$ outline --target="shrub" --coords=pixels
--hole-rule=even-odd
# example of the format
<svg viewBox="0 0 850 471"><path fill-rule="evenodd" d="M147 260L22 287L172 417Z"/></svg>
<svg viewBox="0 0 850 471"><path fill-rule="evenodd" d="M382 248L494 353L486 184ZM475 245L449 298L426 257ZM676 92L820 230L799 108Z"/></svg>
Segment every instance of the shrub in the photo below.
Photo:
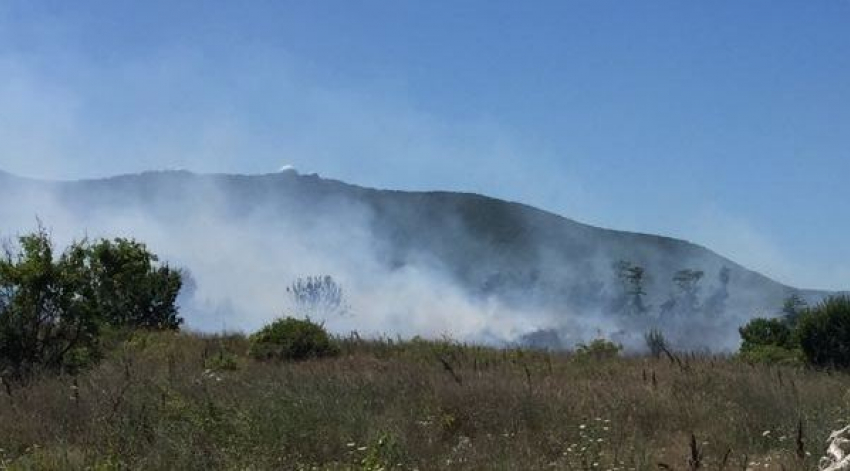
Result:
<svg viewBox="0 0 850 471"><path fill-rule="evenodd" d="M204 363L205 367L206 368L213 371L234 371L239 369L239 359L235 354L221 350L213 356L206 359Z"/></svg>
<svg viewBox="0 0 850 471"><path fill-rule="evenodd" d="M843 295L831 297L811 309L807 310L799 319L796 332L799 344L807 361L814 366L845 368L850 367L850 297Z"/></svg>
<svg viewBox="0 0 850 471"><path fill-rule="evenodd" d="M106 324L115 327L141 328L159 330L177 330L183 321L178 315L176 301L182 285L182 274L166 265L157 265L158 257L149 251L144 244L131 240L118 238L112 241L102 240L90 245L77 247L88 260L88 275L91 293L89 298L93 309L99 312Z"/></svg>
<svg viewBox="0 0 850 471"><path fill-rule="evenodd" d="M782 320L778 319L755 318L738 330L742 339L741 352L748 352L764 346L771 346L785 348L793 348L793 342L792 331Z"/></svg>
<svg viewBox="0 0 850 471"><path fill-rule="evenodd" d="M576 356L580 358L587 358L597 360L602 360L616 358L619 354L623 347L620 345L603 338L598 338L588 344L580 344L576 351Z"/></svg>
<svg viewBox="0 0 850 471"><path fill-rule="evenodd" d="M304 320L288 317L277 320L266 326L250 337L250 356L260 360L301 360L338 355L339 350L322 325L314 323L308 318Z"/></svg>
<svg viewBox="0 0 850 471"><path fill-rule="evenodd" d="M156 266L157 257L139 243L127 239L105 240L92 244L85 241L72 243L58 258L46 229L40 228L35 232L18 238L18 247L6 247L0 262L0 376L22 381L38 370L73 372L96 361L101 355L104 331L108 331L105 341L114 343L121 332L136 328L175 330L183 320L177 314L176 298L181 286L181 273L166 266Z"/></svg>
<svg viewBox="0 0 850 471"><path fill-rule="evenodd" d="M7 248L4 257L0 261L0 376L22 381L38 370L73 371L95 360L99 355L97 316L79 293L85 292L84 260L76 250L69 250L55 261L53 244L43 228L32 234L20 237L18 251Z"/></svg>
<svg viewBox="0 0 850 471"><path fill-rule="evenodd" d="M775 365L798 366L804 364L804 359L803 352L798 348L789 348L773 345L757 345L745 351L741 351L737 357L741 360L750 363L761 363Z"/></svg>

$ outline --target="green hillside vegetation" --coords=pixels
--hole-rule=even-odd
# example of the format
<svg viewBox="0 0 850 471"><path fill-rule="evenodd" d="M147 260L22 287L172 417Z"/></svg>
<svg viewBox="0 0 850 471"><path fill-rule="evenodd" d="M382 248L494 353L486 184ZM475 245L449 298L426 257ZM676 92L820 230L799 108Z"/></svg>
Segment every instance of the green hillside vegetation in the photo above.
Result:
<svg viewBox="0 0 850 471"><path fill-rule="evenodd" d="M742 341L740 357L746 360L770 363L805 364L818 368L845 369L850 368L850 297L845 295L831 296L813 307L802 305L791 299L786 303L785 317L774 319L756 318L740 329ZM794 310L788 307L795 306Z"/></svg>

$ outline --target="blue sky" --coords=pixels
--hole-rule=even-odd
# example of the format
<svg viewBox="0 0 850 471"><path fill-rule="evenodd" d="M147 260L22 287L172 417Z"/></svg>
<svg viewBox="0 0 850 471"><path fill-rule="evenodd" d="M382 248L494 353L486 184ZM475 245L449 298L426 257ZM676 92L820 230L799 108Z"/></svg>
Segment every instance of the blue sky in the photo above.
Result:
<svg viewBox="0 0 850 471"><path fill-rule="evenodd" d="M529 203L596 225L686 237L790 284L850 289L850 184L850 1L590 1L250 1L46 1L0 0L0 169L37 177L70 179L165 168L185 168L202 172L266 173L290 163L298 169L361 184L388 188L468 190Z"/></svg>

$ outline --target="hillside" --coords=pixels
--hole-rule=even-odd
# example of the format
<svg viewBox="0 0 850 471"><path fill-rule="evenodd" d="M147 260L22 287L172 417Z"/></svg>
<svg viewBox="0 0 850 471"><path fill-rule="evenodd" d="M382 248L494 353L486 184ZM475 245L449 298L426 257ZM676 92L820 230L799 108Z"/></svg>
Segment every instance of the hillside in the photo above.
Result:
<svg viewBox="0 0 850 471"><path fill-rule="evenodd" d="M187 267L196 276L199 295L184 304L199 312L186 318L198 328L220 328L214 322L250 329L276 310L271 290L281 299L286 283L299 274L327 273L341 279L361 311L380 310L375 303L393 306L373 322L373 332L413 334L418 324L426 335L445 333L496 341L548 339L548 343L568 344L602 331L630 344L647 328L661 325L674 340L693 348L731 346L736 342L735 328L755 314L777 314L785 297L796 292L813 301L823 293L796 290L743 267L703 247L678 239L597 228L525 205L474 194L442 192L408 192L370 189L291 171L264 176L198 175L181 170L68 182L35 181L0 174L0 231L6 236L32 227L37 215L63 239L91 235L129 235L149 242L170 260ZM440 308L439 300L417 301L431 297L456 300L442 308L474 311L459 329L440 327L440 317L431 318L404 303L436 303L430 308ZM643 268L641 309L635 309L634 298L612 267L619 260ZM675 274L686 269L704 273L690 280L674 282ZM246 284L252 268L261 279L263 294ZM205 320L203 310L217 310L219 318ZM413 320L410 331L394 325ZM410 295L388 298L394 289ZM690 332L694 327L702 330L698 340ZM358 321L359 329L368 329L371 324Z"/></svg>

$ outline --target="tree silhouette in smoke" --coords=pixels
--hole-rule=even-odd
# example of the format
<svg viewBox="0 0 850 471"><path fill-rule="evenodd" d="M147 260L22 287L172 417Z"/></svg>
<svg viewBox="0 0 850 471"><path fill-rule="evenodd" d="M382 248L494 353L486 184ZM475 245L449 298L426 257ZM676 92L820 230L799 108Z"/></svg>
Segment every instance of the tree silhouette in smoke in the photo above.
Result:
<svg viewBox="0 0 850 471"><path fill-rule="evenodd" d="M636 265L628 261L622 260L613 264L615 275L619 283L619 292L615 297L612 303L612 311L615 313L620 313L631 316L640 316L649 312L650 307L646 305L644 298L647 294L644 288L646 277L646 272L644 268Z"/></svg>
<svg viewBox="0 0 850 471"><path fill-rule="evenodd" d="M309 276L296 279L287 289L293 303L296 314L302 317L307 317L323 319L331 316L348 314L349 310L344 298L343 287L329 275L323 276Z"/></svg>
<svg viewBox="0 0 850 471"><path fill-rule="evenodd" d="M675 316L685 316L689 317L699 312L701 308L699 301L700 282L704 275L702 270L684 269L676 272L672 280L678 291L677 293L672 294L668 300L661 305L661 313L662 317Z"/></svg>

